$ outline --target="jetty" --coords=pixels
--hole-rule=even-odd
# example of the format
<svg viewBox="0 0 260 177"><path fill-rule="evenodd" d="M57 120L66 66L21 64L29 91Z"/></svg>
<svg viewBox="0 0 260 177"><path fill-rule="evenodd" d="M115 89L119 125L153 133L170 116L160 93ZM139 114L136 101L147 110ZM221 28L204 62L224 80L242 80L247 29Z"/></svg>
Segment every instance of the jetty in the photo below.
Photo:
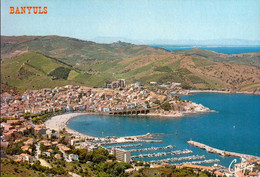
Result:
<svg viewBox="0 0 260 177"><path fill-rule="evenodd" d="M189 140L191 141L187 141L187 143L196 147L198 147L205 150L210 153L220 154L218 155L223 156L230 156L242 158L242 157L248 160L260 160L260 157L255 156L246 154L244 154L233 152L226 151L211 147L202 143L200 143L195 141Z"/></svg>
<svg viewBox="0 0 260 177"><path fill-rule="evenodd" d="M103 142L105 141L101 142L95 142L101 146L104 145L110 145L119 144L134 143L163 143L163 141L161 140L142 140L139 139L135 140L131 140L117 141L113 141Z"/></svg>
<svg viewBox="0 0 260 177"><path fill-rule="evenodd" d="M200 156L198 155L192 155L194 156L189 156L177 158L170 158L158 160L153 160L148 162L153 163L158 163L167 162L165 163L170 162L185 161L190 160L194 160L205 159L205 155Z"/></svg>
<svg viewBox="0 0 260 177"><path fill-rule="evenodd" d="M207 159L209 160L195 161L187 162L177 163L171 164L173 165L177 165L190 164L194 165L203 164L215 163L219 163L221 161L218 159Z"/></svg>
<svg viewBox="0 0 260 177"><path fill-rule="evenodd" d="M163 143L163 141L161 140L137 140L136 142L149 143Z"/></svg>
<svg viewBox="0 0 260 177"><path fill-rule="evenodd" d="M110 149L113 148L121 148L134 147L140 147L143 145L141 144L131 144L127 145L123 145L113 146L106 147Z"/></svg>
<svg viewBox="0 0 260 177"><path fill-rule="evenodd" d="M155 151L163 149L172 149L177 147L175 146L169 145L165 147L155 147L140 149L134 149L128 151L130 152L136 152L151 151Z"/></svg>
<svg viewBox="0 0 260 177"><path fill-rule="evenodd" d="M147 157L149 158L156 157L160 157L170 155L176 155L189 154L193 153L193 151L186 149L182 151L180 150L173 151L169 152L162 152L150 154L143 154L132 156L130 157L133 158L143 158Z"/></svg>

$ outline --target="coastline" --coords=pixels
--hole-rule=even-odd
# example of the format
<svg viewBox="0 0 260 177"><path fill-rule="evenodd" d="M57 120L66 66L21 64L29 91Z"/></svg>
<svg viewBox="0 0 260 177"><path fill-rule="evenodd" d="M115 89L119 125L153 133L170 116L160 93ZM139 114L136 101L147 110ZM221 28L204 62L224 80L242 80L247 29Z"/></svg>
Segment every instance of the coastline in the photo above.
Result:
<svg viewBox="0 0 260 177"><path fill-rule="evenodd" d="M255 92L254 94L254 92L244 91L228 91L212 90L189 90L189 93L214 93L229 94L241 94L256 95L260 95L260 94L259 92Z"/></svg>
<svg viewBox="0 0 260 177"><path fill-rule="evenodd" d="M181 118L187 116L185 115L196 114L212 113L216 113L218 111L212 110L206 110L202 111L195 111L187 112L189 111L185 112L172 113L166 114L168 113L154 113L142 114L137 115L139 116L155 117L164 118Z"/></svg>
<svg viewBox="0 0 260 177"><path fill-rule="evenodd" d="M67 113L59 115L54 116L50 118L46 121L45 120L44 125L48 128L52 130L53 129L57 131L60 131L64 129L69 133L75 136L78 136L83 137L87 139L90 138L90 139L97 138L95 137L80 133L78 131L71 129L67 126L68 121L76 117L84 115L102 115L111 116L111 115L104 113L96 113L86 112L84 113ZM149 117L168 118L181 118L189 114L197 114L206 113L215 112L217 111L209 110L206 110L202 111L187 112L169 113L150 113L146 114L130 115L127 116L144 116Z"/></svg>
<svg viewBox="0 0 260 177"><path fill-rule="evenodd" d="M72 119L79 116L85 115L89 115L92 113L68 113L66 114L65 114L54 116L49 119L45 122L44 121L44 125L48 128L52 130L53 129L57 131L63 130L65 127L65 130L69 133L73 135L82 137L87 138L96 138L85 134L83 134L71 129L67 126L67 122Z"/></svg>

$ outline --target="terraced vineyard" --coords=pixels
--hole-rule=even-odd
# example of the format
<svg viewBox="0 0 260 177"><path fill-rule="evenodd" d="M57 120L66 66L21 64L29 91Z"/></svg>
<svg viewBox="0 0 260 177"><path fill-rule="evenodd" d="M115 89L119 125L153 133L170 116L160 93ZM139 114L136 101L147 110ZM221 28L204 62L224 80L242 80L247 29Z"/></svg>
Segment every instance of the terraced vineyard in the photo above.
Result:
<svg viewBox="0 0 260 177"><path fill-rule="evenodd" d="M258 63L259 59L258 53L232 55L220 54L215 52L199 49L193 49L185 51L177 51L171 52L163 49L146 46L140 46L122 42L107 44L100 44L88 41L84 41L72 38L56 36L31 36L9 37L4 36L1 41L2 71L2 85L6 87L14 87L21 90L60 86L70 84L104 87L106 82L122 78L126 79L127 83L141 82L148 85L152 80L159 83L172 82L180 82L184 88L205 89L251 91L259 88L260 78L260 71Z"/></svg>

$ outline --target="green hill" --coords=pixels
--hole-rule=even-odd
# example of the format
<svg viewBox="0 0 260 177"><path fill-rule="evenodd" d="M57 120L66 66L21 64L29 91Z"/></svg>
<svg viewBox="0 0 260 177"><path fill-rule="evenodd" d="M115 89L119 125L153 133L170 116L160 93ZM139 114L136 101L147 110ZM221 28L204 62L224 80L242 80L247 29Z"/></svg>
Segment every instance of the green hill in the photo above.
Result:
<svg viewBox="0 0 260 177"><path fill-rule="evenodd" d="M67 63L75 65L80 65L88 63L86 62L99 61L108 61L130 57L145 55L158 54L165 54L170 53L163 49L146 46L139 46L119 41L115 43L109 44L99 44L94 42L88 41L79 40L74 38L55 36L19 36L15 37L5 36L1 36L1 54L2 58L11 58L27 52L38 52L51 57L56 58Z"/></svg>
<svg viewBox="0 0 260 177"><path fill-rule="evenodd" d="M22 90L29 89L37 89L47 87L52 87L64 85L69 84L76 84L74 81L68 81L63 75L65 74L62 72L55 72L60 69L62 69L71 72L75 72L80 74L79 71L75 71L71 66L58 61L58 60L50 58L38 53L27 53L11 59L6 60L2 60L1 66L2 72L2 83L8 85L18 88Z"/></svg>
<svg viewBox="0 0 260 177"><path fill-rule="evenodd" d="M29 52L38 52L50 57L56 58L67 63L78 66L84 65L90 62L107 61L122 59L139 56L150 55L182 54L189 56L200 57L219 62L229 62L241 64L253 65L260 66L260 52L230 55L218 53L212 51L200 49L183 50L175 51L168 51L164 49L142 45L136 45L119 41L111 44L102 44L89 41L86 41L68 37L54 36L1 36L1 58L11 58Z"/></svg>
<svg viewBox="0 0 260 177"><path fill-rule="evenodd" d="M234 89L243 90L244 87L247 90L253 89L259 87L260 81L259 77L260 73L259 68L255 66L242 65L236 64L214 62L204 58L195 57L180 55L153 55L129 58L120 60L96 62L81 66L82 70L77 69L56 59L50 58L38 53L27 53L20 56L9 59L2 60L2 83L22 90L31 89L35 89L60 86L70 84L103 87L105 82L123 78L127 79L127 83L142 82L148 85L150 81L155 81L159 83L172 82L179 82L186 86L198 89Z"/></svg>
<svg viewBox="0 0 260 177"><path fill-rule="evenodd" d="M202 49L194 48L196 49L184 50L172 51L172 53L177 54L183 54L187 56L201 57L204 58L214 61L221 62L225 62L241 64L252 65L260 66L260 52L246 53L238 54L234 54L230 55L219 53L212 51Z"/></svg>
<svg viewBox="0 0 260 177"><path fill-rule="evenodd" d="M84 66L86 70L90 68L98 72L94 76L97 80L106 78L105 81L111 81L116 79L125 78L129 83L140 82L147 84L152 81L155 81L159 83L174 82L179 82L186 86L189 86L196 89L215 89L219 90L226 89L234 89L243 90L244 87L250 85L250 90L260 86L260 77L259 79L260 72L259 67L253 66L229 63L222 63L216 62L200 57L194 57L182 55L176 55L173 54L169 55L155 55L136 57L126 59L118 61L106 61L97 63L93 63L87 66ZM102 86L97 84L96 86Z"/></svg>
<svg viewBox="0 0 260 177"><path fill-rule="evenodd" d="M24 36L14 37L2 36L1 40L2 70L2 83L6 88L15 87L21 90L60 86L70 84L103 87L105 82L123 78L127 79L127 83L142 82L146 84L154 80L159 83L172 82L181 82L184 86L199 89L216 89L220 90L225 89L248 90L252 90L260 86L260 74L258 60L259 62L258 53L231 55L221 54L206 50L198 49L194 49L183 51L168 51L163 49L146 46L140 46L119 41L111 44L100 44L93 42L80 40L72 38L56 36ZM244 65L245 63L251 65Z"/></svg>

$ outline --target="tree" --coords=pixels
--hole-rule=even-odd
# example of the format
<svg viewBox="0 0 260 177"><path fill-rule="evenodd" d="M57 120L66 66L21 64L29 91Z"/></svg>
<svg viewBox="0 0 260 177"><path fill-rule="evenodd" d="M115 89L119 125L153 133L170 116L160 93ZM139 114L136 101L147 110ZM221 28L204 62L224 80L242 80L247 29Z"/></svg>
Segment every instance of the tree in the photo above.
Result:
<svg viewBox="0 0 260 177"><path fill-rule="evenodd" d="M160 105L160 101L158 100L157 100L152 103Z"/></svg>
<svg viewBox="0 0 260 177"><path fill-rule="evenodd" d="M94 154L92 159L93 163L100 163L106 161L107 157L102 154L94 153L96 154Z"/></svg>
<svg viewBox="0 0 260 177"><path fill-rule="evenodd" d="M180 85L182 86L181 87L184 89L191 89L192 88L189 84L185 83L184 83Z"/></svg>
<svg viewBox="0 0 260 177"><path fill-rule="evenodd" d="M162 104L161 107L163 110L168 111L170 110L171 106L169 102L166 102Z"/></svg>
<svg viewBox="0 0 260 177"><path fill-rule="evenodd" d="M149 163L145 163L144 166L145 167L150 167L150 164Z"/></svg>
<svg viewBox="0 0 260 177"><path fill-rule="evenodd" d="M108 159L109 159L113 161L117 160L116 159L116 157L114 155L110 154L108 155Z"/></svg>

